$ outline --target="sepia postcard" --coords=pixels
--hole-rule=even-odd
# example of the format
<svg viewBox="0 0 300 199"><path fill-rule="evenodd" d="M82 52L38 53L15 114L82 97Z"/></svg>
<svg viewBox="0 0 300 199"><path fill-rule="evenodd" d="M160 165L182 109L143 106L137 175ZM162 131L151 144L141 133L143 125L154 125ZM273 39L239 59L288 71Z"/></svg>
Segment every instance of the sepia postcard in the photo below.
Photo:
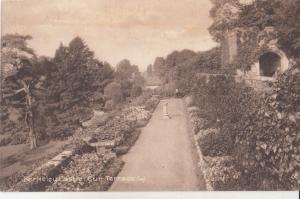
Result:
<svg viewBox="0 0 300 199"><path fill-rule="evenodd" d="M190 192L241 191L287 191L297 197L300 189L300 0L1 0L1 19L0 164L0 188L1 192L157 192Z"/></svg>

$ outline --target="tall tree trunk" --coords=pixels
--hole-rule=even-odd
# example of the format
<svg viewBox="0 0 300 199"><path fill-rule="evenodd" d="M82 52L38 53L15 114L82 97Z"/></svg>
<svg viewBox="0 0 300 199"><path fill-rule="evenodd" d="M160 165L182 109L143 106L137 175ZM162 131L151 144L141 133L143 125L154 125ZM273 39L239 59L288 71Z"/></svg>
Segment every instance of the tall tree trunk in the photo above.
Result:
<svg viewBox="0 0 300 199"><path fill-rule="evenodd" d="M32 99L30 91L30 86L26 84L26 82L22 80L22 83L24 87L26 95L26 123L29 129L29 136L30 144L30 148L33 149L37 147L37 139L34 126L34 120L32 106Z"/></svg>

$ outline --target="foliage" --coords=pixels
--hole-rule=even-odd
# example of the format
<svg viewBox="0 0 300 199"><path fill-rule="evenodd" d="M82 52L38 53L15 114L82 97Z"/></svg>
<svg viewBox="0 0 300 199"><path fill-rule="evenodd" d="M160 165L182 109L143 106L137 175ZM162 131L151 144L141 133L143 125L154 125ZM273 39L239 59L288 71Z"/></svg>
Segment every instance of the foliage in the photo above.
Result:
<svg viewBox="0 0 300 199"><path fill-rule="evenodd" d="M134 78L134 74L138 73L139 71L137 66L135 65L131 65L130 61L126 59L124 59L117 64L116 68L116 72L115 76L116 80L120 81L123 80L129 80Z"/></svg>
<svg viewBox="0 0 300 199"><path fill-rule="evenodd" d="M214 189L215 190L224 190L222 191L228 190L232 191L233 190L240 190L239 181L241 173L236 169L234 164L233 163L233 159L231 156L213 157L207 156L203 158L207 164L204 168L207 173L207 177L209 182Z"/></svg>
<svg viewBox="0 0 300 199"><path fill-rule="evenodd" d="M187 94L192 91L192 87L197 87L197 76L206 73L219 73L228 72L228 69L221 69L221 52L219 46L207 51L196 53L188 50L184 50L179 52L175 51L169 55L168 55L166 59L160 58L156 58L154 65L154 72L160 74L164 84L161 91L164 95L171 96L175 93L175 89L178 88L181 94ZM156 71L159 70L159 72Z"/></svg>
<svg viewBox="0 0 300 199"><path fill-rule="evenodd" d="M199 142L204 154L212 156L220 154L225 155L234 154L236 167L241 174L240 186L244 189L284 190L299 189L299 152L298 148L299 138L299 111L298 109L300 101L299 79L299 68L295 67L281 76L273 86L273 92L260 96L250 88L227 77L222 76L218 77L210 77L208 82L204 78L198 80L198 87L194 89L196 103L200 108L200 115L193 115L197 117L205 118L215 124L209 128L218 128L220 129L218 134L205 133L205 130L200 130ZM227 148L218 147L214 147L215 142L219 146L227 145Z"/></svg>
<svg viewBox="0 0 300 199"><path fill-rule="evenodd" d="M213 24L209 27L209 31L215 41L219 42L223 40L225 35L226 35L227 31L233 28L236 22L234 22L238 19L242 5L243 4L240 4L238 0L211 0L211 1L213 5L212 9L210 11L210 17L214 20Z"/></svg>
<svg viewBox="0 0 300 199"><path fill-rule="evenodd" d="M219 129L204 129L206 130L201 130L199 131L198 142L202 152L204 156L212 156L210 157L219 156L230 155L232 149L233 141L231 136L228 132L227 134L221 133Z"/></svg>
<svg viewBox="0 0 300 199"><path fill-rule="evenodd" d="M95 60L96 63L89 68L90 72L92 76L92 83L90 87L89 88L91 91L91 100L94 106L98 105L101 107L103 107L105 103L104 90L104 89L107 85L113 81L114 76L114 72L112 68L109 63L105 62L100 62L97 60Z"/></svg>
<svg viewBox="0 0 300 199"><path fill-rule="evenodd" d="M254 3L249 5L244 6L240 15L240 17L237 23L240 27L256 27L260 29L258 30L264 30L264 28L268 26L273 26L280 21L278 13L282 9L280 1L274 0L268 0L266 1L254 1Z"/></svg>
<svg viewBox="0 0 300 199"><path fill-rule="evenodd" d="M115 74L115 78L116 82L120 83L121 86L124 99L131 96L131 92L133 87L133 85L138 85L143 86L145 82L145 81L140 72L137 65L131 65L130 61L126 59L124 59L117 64Z"/></svg>
<svg viewBox="0 0 300 199"><path fill-rule="evenodd" d="M28 36L14 35L5 35L2 40L3 62L5 70L9 72L10 76L4 79L5 86L1 91L1 96L13 96L6 100L1 100L1 106L4 111L1 115L1 123L6 125L0 127L7 133L12 134L28 130L20 125L26 115L21 111L25 112L25 96L22 92L14 96L11 95L20 90L23 86L19 80L24 80L26 84L30 86L30 95L33 99L32 104L32 110L34 118L35 126L36 135L39 140L55 139L62 138L73 134L74 130L80 126L81 122L91 117L92 109L97 103L100 107L104 105L105 100L103 95L105 86L111 82L114 76L114 72L109 64L105 62L101 62L94 58L94 54L82 40L81 38L77 37L72 40L68 46L60 45L55 54L55 58L38 57L32 52L34 51L26 46L26 40L32 38ZM21 109L18 119L10 120L11 119L15 109ZM8 140L3 140L7 144Z"/></svg>
<svg viewBox="0 0 300 199"><path fill-rule="evenodd" d="M168 83L174 80L174 75L175 75L174 71L176 71L174 69L177 65L186 61L190 59L196 55L196 53L190 50L184 49L186 50L179 51L175 51L169 54L165 59L161 57L157 57L153 65L154 71L155 74L160 77L160 78L164 83Z"/></svg>
<svg viewBox="0 0 300 199"><path fill-rule="evenodd" d="M165 69L165 59L162 57L157 57L154 62L153 65L153 70L155 75L161 77L163 76Z"/></svg>
<svg viewBox="0 0 300 199"><path fill-rule="evenodd" d="M144 91L141 96L138 97L131 100L130 105L131 106L142 106L147 110L153 112L156 107L160 101L158 97L153 95L153 91L147 90L149 91Z"/></svg>
<svg viewBox="0 0 300 199"><path fill-rule="evenodd" d="M159 104L160 100L158 97L152 96L152 97L148 99L145 103L145 109L149 111L153 112L157 106Z"/></svg>
<svg viewBox="0 0 300 199"><path fill-rule="evenodd" d="M102 176L104 166L103 159L99 157L96 153L87 153L80 155L76 155L72 158L72 162L67 166L69 167L64 168L63 173L59 175L54 183L47 187L47 191L80 191L84 190L92 184L94 183L101 183L100 179ZM98 181L96 182L96 178Z"/></svg>
<svg viewBox="0 0 300 199"><path fill-rule="evenodd" d="M182 93L186 94L190 92L191 92L193 87L197 87L197 74L206 73L222 73L221 64L220 52L220 48L216 47L208 51L202 52L199 53L191 58L182 63L178 64L175 68L175 78L176 86L180 91Z"/></svg>
<svg viewBox="0 0 300 199"><path fill-rule="evenodd" d="M298 189L300 180L299 177L299 159L300 155L299 146L299 117L297 120L297 115L300 99L300 92L298 86L300 81L298 69L292 69L280 77L274 87L273 94L264 96L260 101L251 102L254 104L249 110L242 115L239 124L234 128L237 134L235 150L237 159L236 162L243 173L245 184L251 184L250 189L282 190L291 189Z"/></svg>
<svg viewBox="0 0 300 199"><path fill-rule="evenodd" d="M239 57L238 55L234 65L239 68L249 69L249 67L265 50L269 50L266 45L272 40L277 41L279 48L283 50L289 57L295 58L299 58L300 50L300 46L299 33L300 25L299 21L300 17L299 13L300 7L300 0L290 0L286 1L270 0L264 1L256 0L253 4L241 6L241 11L238 18L231 21L233 25L227 29L229 30L238 32ZM267 27L271 27L275 30L270 33L266 31ZM214 29L214 25L218 23L216 20L210 29ZM218 40L223 41L223 38Z"/></svg>
<svg viewBox="0 0 300 199"><path fill-rule="evenodd" d="M123 97L121 85L119 83L113 82L112 82L105 87L104 91L104 95L107 100L111 100L112 105L113 109L115 106L123 101Z"/></svg>
<svg viewBox="0 0 300 199"><path fill-rule="evenodd" d="M147 68L146 72L147 76L150 76L150 78L153 74L153 68L152 64L151 64L147 66Z"/></svg>
<svg viewBox="0 0 300 199"><path fill-rule="evenodd" d="M236 83L234 77L219 75L217 76L199 77L196 82L197 86L193 88L194 102L201 110L196 114L191 114L194 126L195 133L198 133L200 147L206 155L214 156L217 155L230 155L232 152L235 136L232 126L235 126L240 120L241 115L249 108L246 100L252 99L255 96L251 89L246 87L241 83ZM218 131L207 131L206 128L218 129ZM252 96L247 95L249 92L253 94ZM193 118L200 118L199 120Z"/></svg>
<svg viewBox="0 0 300 199"><path fill-rule="evenodd" d="M47 109L46 109L44 114L48 116L46 121L47 125L47 131L52 138L66 137L72 134L75 129L79 126L81 121L86 119L91 113L91 88L93 84L93 78L91 69L91 65L97 66L93 53L82 40L81 38L77 37L70 42L68 46L63 46L62 43L56 51L53 63L55 70L48 79L49 90L48 95Z"/></svg>
<svg viewBox="0 0 300 199"><path fill-rule="evenodd" d="M134 84L131 90L131 95L129 96L133 97L137 97L141 95L143 91L142 90L141 86L135 85Z"/></svg>
<svg viewBox="0 0 300 199"><path fill-rule="evenodd" d="M27 47L27 40L32 38L29 36L24 36L16 34L9 34L2 37L2 46L1 51L2 55L1 64L1 70L4 74L1 77L1 84L5 86L1 86L1 106L7 106L3 110L8 110L7 108L13 109L19 111L23 115L18 118L23 118L26 124L31 148L35 148L37 145L37 128L35 124L37 122L38 116L37 110L42 99L41 93L44 93L43 86L43 82L44 78L40 75L43 69L39 70L35 63L37 62L36 57L32 49ZM1 119L6 125L10 123L7 119L10 117L1 117ZM4 115L9 115L7 111ZM4 125L4 129L8 127Z"/></svg>
<svg viewBox="0 0 300 199"><path fill-rule="evenodd" d="M300 22L299 24L300 16L300 1L298 0L288 0L290 1L281 2L280 9L280 16L277 18L281 21L279 21L278 25L276 25L276 29L278 32L278 36L279 40L278 42L282 49L290 55L290 56L298 58L300 57L300 37L299 39L300 31Z"/></svg>

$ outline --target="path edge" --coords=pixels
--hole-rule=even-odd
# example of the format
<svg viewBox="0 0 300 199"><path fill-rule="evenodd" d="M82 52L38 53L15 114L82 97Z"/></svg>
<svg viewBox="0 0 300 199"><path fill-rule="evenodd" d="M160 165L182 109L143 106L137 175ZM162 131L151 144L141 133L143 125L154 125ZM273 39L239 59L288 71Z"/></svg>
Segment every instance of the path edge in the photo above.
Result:
<svg viewBox="0 0 300 199"><path fill-rule="evenodd" d="M205 183L205 184L207 191L214 191L214 190L210 182L206 172L205 173L206 164L204 160L203 155L196 137L195 133L192 132L193 139L195 147L196 147L196 151L198 156L198 161L197 165L200 169L202 172ZM187 109L188 108L187 105L185 98L182 99L185 109L186 114L187 112L189 125L191 125L191 118L189 113Z"/></svg>

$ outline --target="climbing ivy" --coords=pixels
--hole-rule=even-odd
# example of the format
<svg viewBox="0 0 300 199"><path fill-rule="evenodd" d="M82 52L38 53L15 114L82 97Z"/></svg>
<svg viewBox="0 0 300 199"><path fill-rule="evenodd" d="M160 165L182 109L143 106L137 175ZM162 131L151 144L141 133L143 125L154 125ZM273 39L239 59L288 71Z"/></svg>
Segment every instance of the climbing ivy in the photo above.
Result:
<svg viewBox="0 0 300 199"><path fill-rule="evenodd" d="M250 70L252 64L254 64L256 60L258 60L260 56L267 52L272 50L268 46L270 42L275 41L277 36L275 32L260 31L258 28L250 28L246 30L238 29L236 29L238 50L238 55L233 62L230 67L238 69L241 69L245 71Z"/></svg>

